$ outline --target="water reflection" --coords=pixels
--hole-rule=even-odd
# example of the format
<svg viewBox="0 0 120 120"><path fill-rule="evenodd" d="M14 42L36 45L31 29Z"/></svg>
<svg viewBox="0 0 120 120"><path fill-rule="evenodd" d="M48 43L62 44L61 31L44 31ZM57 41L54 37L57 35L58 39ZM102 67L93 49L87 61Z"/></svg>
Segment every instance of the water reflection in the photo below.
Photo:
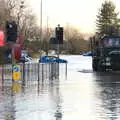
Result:
<svg viewBox="0 0 120 120"><path fill-rule="evenodd" d="M96 73L95 76L97 86L96 90L97 94L96 92L96 97L99 99L101 99L102 103L101 105L98 101L97 106L99 109L103 108L104 115L103 116L99 116L100 118L104 120L105 118L111 120L118 120L120 117L120 113L119 115L120 109L120 82L119 73L117 72L110 72L106 73Z"/></svg>
<svg viewBox="0 0 120 120"><path fill-rule="evenodd" d="M17 82L13 82L12 87L12 92L13 94L21 92L22 85L21 84Z"/></svg>
<svg viewBox="0 0 120 120"><path fill-rule="evenodd" d="M4 114L4 120L16 120L16 108L15 104L16 102L16 98L19 93L21 93L22 88L20 83L14 82L13 82L12 86L3 86L2 97L3 97L3 101L2 102L3 106L1 110L4 110L2 111Z"/></svg>
<svg viewBox="0 0 120 120"><path fill-rule="evenodd" d="M15 108L14 104L15 100L13 94L11 90L11 87L7 87L9 86L5 87L4 85L3 94L3 101L2 101L4 105L3 107L4 117L5 120L15 120Z"/></svg>
<svg viewBox="0 0 120 120"><path fill-rule="evenodd" d="M49 79L38 80L38 78L35 79L35 78L33 75L36 75L36 73L32 73L32 77L28 76L29 73L31 76L30 72L26 72L26 73L23 78L25 80L19 81L13 81L12 83L11 79L7 79L6 77L1 77L0 80L0 98L3 97L3 101L1 98L0 107L0 119L3 120L46 120L62 120L62 115L61 98L59 80L59 74L54 74L56 73L52 71L52 72L48 74L49 76L50 74ZM34 78L34 79L31 79L31 77Z"/></svg>
<svg viewBox="0 0 120 120"><path fill-rule="evenodd" d="M101 73L93 73L91 69L86 69L81 72L77 72L79 69L70 70L72 69L74 62L71 67L71 64L69 63L67 80L65 80L64 71L63 66L59 66L61 70L59 76L52 71L49 70L43 73L37 74L38 66L37 64L34 66L29 65L25 66L26 73L24 75L24 80L21 82L10 82L10 77L0 76L0 115L0 120L119 120L120 116L120 84L119 73L115 72ZM75 65L79 68L82 64L82 63ZM85 61L80 58L79 62ZM44 71L46 68L44 64ZM41 71L42 67L38 70ZM84 67L87 64L83 64ZM7 69L6 72L7 74Z"/></svg>

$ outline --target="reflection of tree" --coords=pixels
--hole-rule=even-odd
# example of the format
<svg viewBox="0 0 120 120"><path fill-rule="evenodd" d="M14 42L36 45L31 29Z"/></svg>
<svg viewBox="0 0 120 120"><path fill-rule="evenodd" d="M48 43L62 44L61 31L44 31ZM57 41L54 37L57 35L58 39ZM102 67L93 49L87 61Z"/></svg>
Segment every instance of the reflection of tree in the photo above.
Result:
<svg viewBox="0 0 120 120"><path fill-rule="evenodd" d="M64 48L62 49L66 50L67 53L74 54L79 54L83 52L81 51L87 51L88 49L87 50L88 46L87 47L88 43L85 39L84 39L82 34L80 33L78 29L75 28L68 23L65 27L64 30L64 34L65 40L63 46Z"/></svg>
<svg viewBox="0 0 120 120"><path fill-rule="evenodd" d="M16 94L21 93L21 88L22 88L21 84L17 82L13 82L12 85L11 87L11 85L7 86L4 86L3 91L4 95L3 93L4 102L3 100L4 104L4 108L3 106L4 112L4 119L7 120L15 120L16 118L15 119L16 114L16 110L15 103Z"/></svg>
<svg viewBox="0 0 120 120"><path fill-rule="evenodd" d="M5 115L4 113L4 119L7 120L15 120L15 111L16 113L14 103L14 97L11 90L11 87L7 87L9 86L5 87L4 88L4 111Z"/></svg>
<svg viewBox="0 0 120 120"><path fill-rule="evenodd" d="M120 107L119 108L120 104L120 93L119 74L115 73L99 73L101 74L96 74L96 79L100 78L99 79L99 80L96 81L100 88L96 88L100 90L99 96L98 94L99 99L102 99L102 108L106 109L105 110L106 117L107 115L110 120L114 120L117 119L118 115L120 117L119 115Z"/></svg>
<svg viewBox="0 0 120 120"><path fill-rule="evenodd" d="M0 108L0 120L1 120L1 113L3 118L2 119L4 118L4 120L15 120L15 111L14 100L13 91L11 89L11 84L9 82L11 81L9 80L6 81L5 78L6 80L5 75L4 71L5 73L4 69L5 70L3 65L1 65L0 68L1 68L1 72L0 85L0 91L1 95L0 93L0 98L3 98L1 99L0 100L3 100L1 102L3 103L1 107ZM18 86L14 87L15 88Z"/></svg>

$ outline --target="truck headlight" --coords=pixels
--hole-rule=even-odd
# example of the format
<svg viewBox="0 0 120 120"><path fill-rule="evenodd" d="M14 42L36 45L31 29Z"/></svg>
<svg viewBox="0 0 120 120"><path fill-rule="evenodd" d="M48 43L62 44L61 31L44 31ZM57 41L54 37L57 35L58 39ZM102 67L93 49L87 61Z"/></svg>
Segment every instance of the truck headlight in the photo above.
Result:
<svg viewBox="0 0 120 120"><path fill-rule="evenodd" d="M106 57L105 60L106 62L110 62L110 57Z"/></svg>

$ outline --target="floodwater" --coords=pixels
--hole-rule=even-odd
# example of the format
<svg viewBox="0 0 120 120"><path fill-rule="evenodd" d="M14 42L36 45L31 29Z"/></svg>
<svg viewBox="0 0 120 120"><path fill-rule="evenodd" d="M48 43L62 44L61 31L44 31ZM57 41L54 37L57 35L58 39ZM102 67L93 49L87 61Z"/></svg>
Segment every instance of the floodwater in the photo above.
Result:
<svg viewBox="0 0 120 120"><path fill-rule="evenodd" d="M92 71L92 64L91 57L85 57L78 55L65 55L60 57L68 60L67 73L65 69L66 69L65 65L60 64L59 77L52 79L47 79L42 82L38 85L37 79L36 77L36 81L33 73L30 77L26 77L27 81L26 85L23 85L21 81L10 84L7 76L6 81L3 86L3 80L1 76L0 81L0 120L119 120L120 118L120 72L116 72L96 73ZM35 80L32 81L31 77Z"/></svg>

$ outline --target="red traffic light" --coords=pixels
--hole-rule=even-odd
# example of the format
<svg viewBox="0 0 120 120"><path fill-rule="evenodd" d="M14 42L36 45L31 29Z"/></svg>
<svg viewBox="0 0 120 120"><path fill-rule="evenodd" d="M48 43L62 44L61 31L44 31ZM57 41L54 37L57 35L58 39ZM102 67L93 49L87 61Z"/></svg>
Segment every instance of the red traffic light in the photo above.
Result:
<svg viewBox="0 0 120 120"><path fill-rule="evenodd" d="M5 35L3 31L1 29L0 32L0 47L3 47L5 44Z"/></svg>

